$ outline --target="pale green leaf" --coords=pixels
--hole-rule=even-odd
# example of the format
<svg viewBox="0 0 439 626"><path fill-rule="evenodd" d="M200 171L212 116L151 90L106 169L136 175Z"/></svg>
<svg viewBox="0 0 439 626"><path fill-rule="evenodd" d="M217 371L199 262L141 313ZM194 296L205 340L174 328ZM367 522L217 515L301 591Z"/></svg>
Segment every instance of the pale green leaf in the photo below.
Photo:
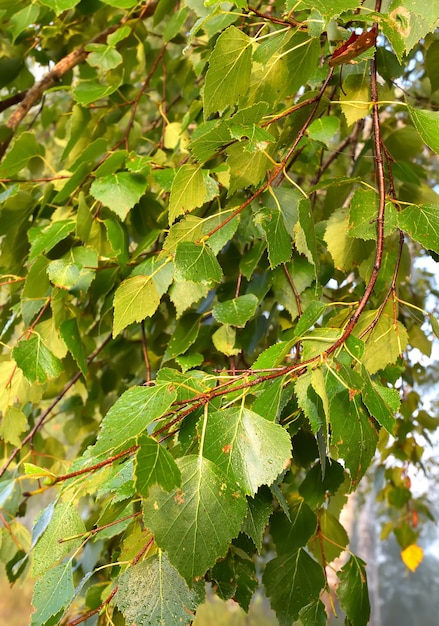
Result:
<svg viewBox="0 0 439 626"><path fill-rule="evenodd" d="M161 445L157 441L142 433L138 440L139 449L136 454L135 469L135 480L136 488L140 495L144 497L148 496L149 489L152 485L157 484L163 489L168 492L181 485L181 473L172 456L165 446Z"/></svg>
<svg viewBox="0 0 439 626"><path fill-rule="evenodd" d="M151 276L135 276L125 280L116 291L113 304L114 308L113 337L115 337L125 328L135 322L140 322L144 319L153 315L157 309L160 302L160 296L156 286Z"/></svg>
<svg viewBox="0 0 439 626"><path fill-rule="evenodd" d="M192 242L182 242L178 244L174 260L175 268L175 276L176 280L191 281L197 283L201 283L220 282L222 277L222 270L213 252L208 246L203 244L199 245Z"/></svg>
<svg viewBox="0 0 439 626"><path fill-rule="evenodd" d="M210 414L207 419L207 426L203 454L223 470L229 480L233 480L246 495L254 495L260 486L264 484L270 485L283 470L291 456L291 442L287 431L281 426L263 418L255 412L242 408L230 408Z"/></svg>
<svg viewBox="0 0 439 626"><path fill-rule="evenodd" d="M114 48L105 44L88 44L85 49L89 53L86 60L89 65L99 67L104 73L116 67L122 63L123 59L122 55Z"/></svg>
<svg viewBox="0 0 439 626"><path fill-rule="evenodd" d="M50 379L56 378L63 371L63 367L62 363L46 346L39 335L33 334L30 338L21 340L14 349L12 353L14 360L23 372L26 378L31 382L37 381L43 383Z"/></svg>
<svg viewBox="0 0 439 626"><path fill-rule="evenodd" d="M334 211L328 221L324 237L336 268L343 270L350 268L352 264L354 241L348 234L349 230L349 222L348 209L341 208Z"/></svg>
<svg viewBox="0 0 439 626"><path fill-rule="evenodd" d="M381 313L377 322L367 337L365 344L365 351L363 361L364 365L370 374L374 374L380 369L385 368L387 365L395 363L398 358L406 348L408 344L408 338L407 331L401 322L393 320L393 316L386 313ZM366 311L357 324L355 330L355 336L361 336L361 334L377 316L378 311Z"/></svg>
<svg viewBox="0 0 439 626"><path fill-rule="evenodd" d="M371 414L377 421L382 426L392 435L395 422L395 412L398 410L400 401L398 390L383 387L372 380L364 369L362 375L363 380L362 397L364 403ZM387 396L389 396L390 403L392 403L391 395L394 395L393 406L389 406Z"/></svg>
<svg viewBox="0 0 439 626"><path fill-rule="evenodd" d="M128 172L117 172L111 175L96 179L92 184L90 188L90 192L93 197L112 210L120 219L124 220L130 211L137 203L145 192L147 184L146 179L141 175Z"/></svg>
<svg viewBox="0 0 439 626"><path fill-rule="evenodd" d="M207 192L205 182L201 168L195 165L185 164L179 168L172 183L169 204L169 224L173 224L179 216L192 211L197 208L203 205L206 200Z"/></svg>
<svg viewBox="0 0 439 626"><path fill-rule="evenodd" d="M376 220L378 212L378 205L379 201L378 196L373 190L367 189L357 189L352 198L349 211L349 228L348 233L350 237L366 240L376 240L377 236L377 224ZM398 216L393 203L387 201L385 209L384 235L388 237L398 226Z"/></svg>
<svg viewBox="0 0 439 626"><path fill-rule="evenodd" d="M62 259L61 259L50 262L47 268L47 273L50 280L54 286L69 290L77 284L80 274L80 268L75 264Z"/></svg>
<svg viewBox="0 0 439 626"><path fill-rule="evenodd" d="M122 446L144 431L148 425L165 414L176 397L176 392L172 385L164 384L157 384L149 387L134 387L124 392L109 410L102 421L97 441L90 451L93 457Z"/></svg>
<svg viewBox="0 0 439 626"><path fill-rule="evenodd" d="M28 424L28 421L24 413L17 407L10 406L6 411L0 425L0 435L5 442L9 442L15 446L21 446L22 434L27 428Z"/></svg>
<svg viewBox="0 0 439 626"><path fill-rule="evenodd" d="M32 571L36 577L44 572L52 565L79 547L83 540L82 534L85 533L85 526L78 511L76 506L68 502L59 502L55 507L54 511L49 523L35 546L33 554L33 564Z"/></svg>
<svg viewBox="0 0 439 626"><path fill-rule="evenodd" d="M249 154L241 144L235 144L227 147L227 163L230 168L230 175L229 196L239 189L259 184L264 179L267 169L272 166L268 158L264 153L258 151Z"/></svg>
<svg viewBox="0 0 439 626"><path fill-rule="evenodd" d="M348 126L365 117L369 114L370 106L369 102L370 98L369 89L370 91L370 80L368 72L360 74L349 74L343 84L343 91L340 97L341 109L346 119Z"/></svg>
<svg viewBox="0 0 439 626"><path fill-rule="evenodd" d="M138 0L102 0L103 3L109 5L118 9L127 9L135 6L136 5Z"/></svg>
<svg viewBox="0 0 439 626"><path fill-rule="evenodd" d="M192 612L196 607L196 599L195 592L189 589L184 580L170 563L166 555L160 549L158 553L131 567L121 576L115 600L124 617L128 624L144 625L149 624L179 624L184 625L192 620Z"/></svg>
<svg viewBox="0 0 439 626"><path fill-rule="evenodd" d="M247 508L245 499L237 490L236 484L227 481L226 476L214 463L201 457L187 456L177 461L182 475L182 487L168 494L157 487L151 487L149 498L143 503L144 523L153 532L157 545L167 552L172 563L189 584L195 576L202 576L217 559L225 555L230 541L239 533Z"/></svg>
<svg viewBox="0 0 439 626"><path fill-rule="evenodd" d="M237 355L241 352L239 348L235 348L236 332L232 326L228 325L222 325L212 336L212 341L216 349L227 356L232 356Z"/></svg>
<svg viewBox="0 0 439 626"><path fill-rule="evenodd" d="M169 296L176 309L177 319L181 317L184 312L194 304L198 302L202 298L206 297L209 291L210 287L209 283L198 283L191 281L177 281L179 282L174 282L169 291Z"/></svg>
<svg viewBox="0 0 439 626"><path fill-rule="evenodd" d="M55 623L49 620L54 616L58 617L57 622L73 600L75 592L73 584L72 567L71 560L66 563L59 565L47 571L40 579L36 581L32 601L33 606L36 610L31 619L31 626L43 626L48 623Z"/></svg>
<svg viewBox="0 0 439 626"><path fill-rule="evenodd" d="M204 92L204 116L206 120L212 113L223 112L227 106L234 105L247 92L250 80L251 64L251 51L252 39L234 26L229 26L218 38L213 51L209 59L209 68L206 74Z"/></svg>
<svg viewBox="0 0 439 626"><path fill-rule="evenodd" d="M259 302L257 297L252 294L249 294L216 304L213 308L212 313L215 319L222 324L227 324L241 327L245 326L246 322L254 315Z"/></svg>
<svg viewBox="0 0 439 626"><path fill-rule="evenodd" d="M311 602L318 599L321 591L325 584L325 579L322 567L307 554L301 547L297 552L283 554L267 563L263 576L263 583L270 601L271 607L275 610L280 626L289 626L297 619L300 610Z"/></svg>
<svg viewBox="0 0 439 626"><path fill-rule="evenodd" d="M319 513L319 528L318 532L312 539L309 545L310 549L318 562L325 566L328 562L332 562L339 557L344 548L349 544L349 538L345 529L336 517L326 509L322 509Z"/></svg>

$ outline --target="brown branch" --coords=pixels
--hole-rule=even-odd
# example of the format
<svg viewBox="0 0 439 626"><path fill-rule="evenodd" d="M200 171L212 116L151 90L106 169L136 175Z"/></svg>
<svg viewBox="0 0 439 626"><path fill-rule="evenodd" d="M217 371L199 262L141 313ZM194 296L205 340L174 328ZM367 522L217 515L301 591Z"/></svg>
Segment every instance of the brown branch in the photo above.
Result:
<svg viewBox="0 0 439 626"><path fill-rule="evenodd" d="M384 247L384 225L386 192L386 188L383 154L383 147L379 114L376 57L371 62L371 90L372 112L373 139L374 145L376 178L378 183L379 203L376 221L377 227L377 236L375 260L369 280L363 295L358 304L356 309L347 324L342 335L325 353L330 354L336 351L346 340L350 336L362 313L370 300L381 266Z"/></svg>
<svg viewBox="0 0 439 626"><path fill-rule="evenodd" d="M64 57L59 62L25 93L14 112L6 123L5 126L12 131L11 135L0 144L0 159L3 157L15 132L31 108L40 101L46 91L58 82L66 73L85 60L89 52L85 49L89 44L105 42L108 36L115 31L133 16L124 16L120 22L109 27ZM153 13L156 5L148 2L139 17L140 20Z"/></svg>
<svg viewBox="0 0 439 626"><path fill-rule="evenodd" d="M331 79L333 74L333 68L331 68L318 94L315 99L313 108L298 134L295 140L280 164L269 177L264 184L260 186L257 190L222 222L204 236L203 239L207 239L237 216L246 207L264 192L276 179L280 175L296 149L299 143L313 119L325 90Z"/></svg>

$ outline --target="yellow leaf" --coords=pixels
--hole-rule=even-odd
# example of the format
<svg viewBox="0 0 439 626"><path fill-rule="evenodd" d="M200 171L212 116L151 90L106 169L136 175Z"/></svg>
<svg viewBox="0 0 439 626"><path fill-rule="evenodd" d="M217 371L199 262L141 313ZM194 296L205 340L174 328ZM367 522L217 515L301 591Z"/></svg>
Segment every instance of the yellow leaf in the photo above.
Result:
<svg viewBox="0 0 439 626"><path fill-rule="evenodd" d="M413 544L404 549L401 553L401 557L405 565L413 572L418 568L423 559L423 550L419 545Z"/></svg>

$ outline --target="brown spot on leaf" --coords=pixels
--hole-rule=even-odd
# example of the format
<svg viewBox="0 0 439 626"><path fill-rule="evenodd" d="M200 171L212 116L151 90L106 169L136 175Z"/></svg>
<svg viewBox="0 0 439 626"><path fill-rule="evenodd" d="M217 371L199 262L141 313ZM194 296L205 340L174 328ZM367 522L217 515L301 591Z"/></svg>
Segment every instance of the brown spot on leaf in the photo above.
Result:
<svg viewBox="0 0 439 626"><path fill-rule="evenodd" d="M232 449L232 445L231 444L227 444L222 448L222 452L226 454L228 454L230 453Z"/></svg>

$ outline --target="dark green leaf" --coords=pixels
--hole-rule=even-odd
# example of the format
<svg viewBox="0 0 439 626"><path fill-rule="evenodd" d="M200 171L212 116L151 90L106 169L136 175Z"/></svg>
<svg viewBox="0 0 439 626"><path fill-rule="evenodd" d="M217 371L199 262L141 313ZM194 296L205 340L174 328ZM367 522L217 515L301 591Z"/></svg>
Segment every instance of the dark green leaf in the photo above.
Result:
<svg viewBox="0 0 439 626"><path fill-rule="evenodd" d="M370 606L368 592L367 577L364 562L356 556L352 555L349 560L343 567L338 575L340 582L338 587L337 594L340 604L353 626L365 626L369 623L370 613Z"/></svg>
<svg viewBox="0 0 439 626"><path fill-rule="evenodd" d="M271 521L270 532L276 547L276 551L278 555L289 554L295 553L298 549L305 546L316 530L317 524L317 518L315 514L300 496L294 495L289 503L290 521L282 512L278 511L274 514Z"/></svg>
<svg viewBox="0 0 439 626"><path fill-rule="evenodd" d="M270 490L266 487L261 487L253 498L247 498L248 510L242 526L242 532L251 538L260 553L261 552L263 543L263 537L273 509L273 499Z"/></svg>
<svg viewBox="0 0 439 626"><path fill-rule="evenodd" d="M283 554L267 563L263 576L263 582L272 607L276 613L280 626L290 626L292 622L298 618L299 611L311 602L318 599L322 588L325 584L323 569L301 548L295 552Z"/></svg>

